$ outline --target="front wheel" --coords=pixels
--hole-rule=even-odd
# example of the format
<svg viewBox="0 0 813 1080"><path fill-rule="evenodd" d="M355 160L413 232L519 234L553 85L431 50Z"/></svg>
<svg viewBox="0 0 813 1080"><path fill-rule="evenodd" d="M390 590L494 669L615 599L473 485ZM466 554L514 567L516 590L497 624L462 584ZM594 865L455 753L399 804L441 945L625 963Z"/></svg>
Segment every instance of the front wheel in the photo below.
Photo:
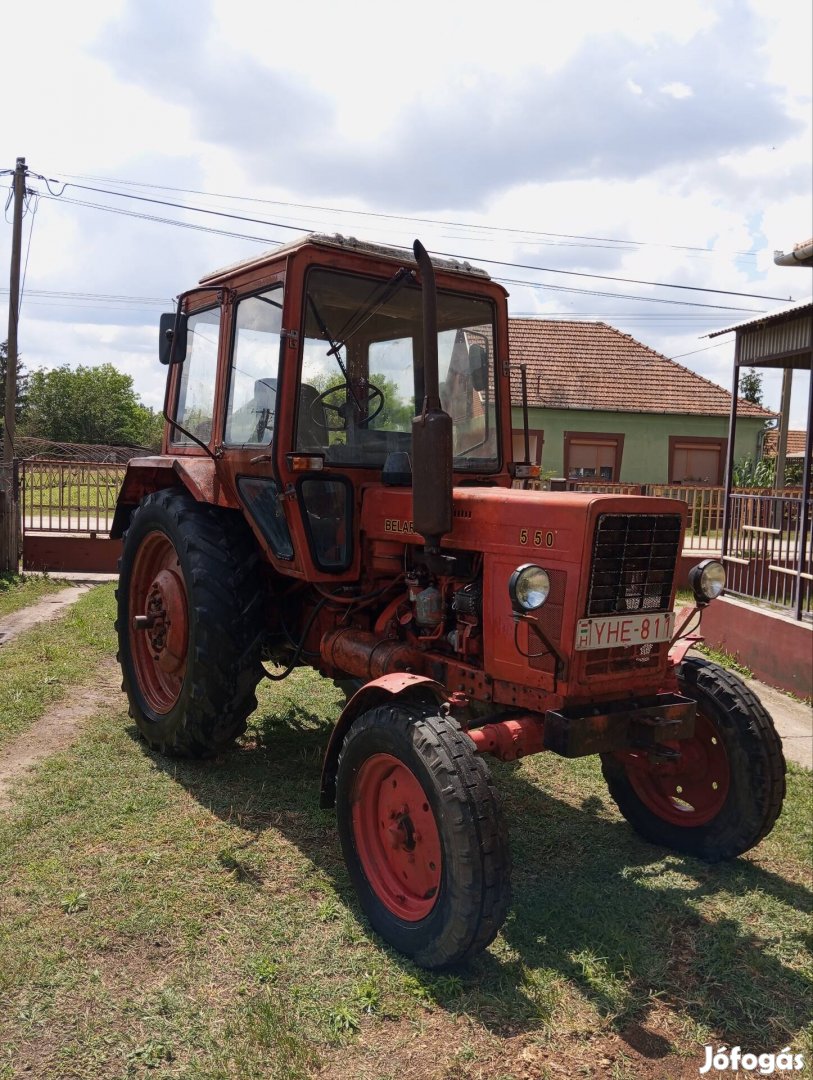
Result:
<svg viewBox="0 0 813 1080"><path fill-rule="evenodd" d="M390 944L425 968L437 968L459 963L481 951L493 940L505 918L510 900L510 858L500 805L486 766L456 722L427 708L396 704L369 710L353 724L342 747L337 770L337 818L344 856L362 907L374 929Z"/></svg>
<svg viewBox="0 0 813 1080"><path fill-rule="evenodd" d="M780 740L769 714L738 676L704 659L690 656L677 668L680 691L698 703L694 737L666 744L680 755L673 761L652 763L644 750L602 755L602 769L610 793L626 820L648 841L713 862L733 858L755 846L770 832L780 812L785 792L785 764Z"/></svg>

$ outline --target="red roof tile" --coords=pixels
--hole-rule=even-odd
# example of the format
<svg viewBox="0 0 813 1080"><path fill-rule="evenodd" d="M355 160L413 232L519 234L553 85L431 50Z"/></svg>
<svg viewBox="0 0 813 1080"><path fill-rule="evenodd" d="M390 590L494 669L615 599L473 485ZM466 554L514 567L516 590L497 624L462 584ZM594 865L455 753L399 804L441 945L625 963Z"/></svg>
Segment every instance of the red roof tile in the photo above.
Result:
<svg viewBox="0 0 813 1080"><path fill-rule="evenodd" d="M509 318L509 349L512 368L512 403L521 404L519 364L526 363L529 406L546 408L726 416L730 414L731 394L724 389L649 348L630 336L604 323L523 318ZM776 414L740 398L737 416L767 419Z"/></svg>
<svg viewBox="0 0 813 1080"><path fill-rule="evenodd" d="M804 457L806 442L806 432L803 430L789 430L788 435L786 452L788 456L795 456ZM776 456L778 445L778 431L774 430L766 433L763 445L765 456Z"/></svg>

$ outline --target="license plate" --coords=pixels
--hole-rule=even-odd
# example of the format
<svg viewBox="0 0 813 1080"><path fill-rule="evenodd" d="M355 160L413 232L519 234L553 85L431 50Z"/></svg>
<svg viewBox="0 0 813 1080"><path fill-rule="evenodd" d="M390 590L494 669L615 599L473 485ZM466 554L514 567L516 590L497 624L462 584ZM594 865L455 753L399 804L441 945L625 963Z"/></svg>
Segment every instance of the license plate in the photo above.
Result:
<svg viewBox="0 0 813 1080"><path fill-rule="evenodd" d="M634 646L671 640L675 619L674 613L649 614L624 614L582 619L577 624L575 646L576 650L590 650Z"/></svg>

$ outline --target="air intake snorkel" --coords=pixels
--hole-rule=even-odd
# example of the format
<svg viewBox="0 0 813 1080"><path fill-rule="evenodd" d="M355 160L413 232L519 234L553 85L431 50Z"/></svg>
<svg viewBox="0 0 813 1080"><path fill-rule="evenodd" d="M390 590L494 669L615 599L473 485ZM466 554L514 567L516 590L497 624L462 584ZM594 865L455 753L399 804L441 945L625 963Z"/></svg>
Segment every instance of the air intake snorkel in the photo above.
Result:
<svg viewBox="0 0 813 1080"><path fill-rule="evenodd" d="M423 536L427 562L439 560L441 538L452 530L453 488L453 451L452 418L442 408L439 394L437 300L434 271L427 250L415 239L413 250L419 268L422 291L424 394L422 412L414 417L412 424L413 518L415 531Z"/></svg>

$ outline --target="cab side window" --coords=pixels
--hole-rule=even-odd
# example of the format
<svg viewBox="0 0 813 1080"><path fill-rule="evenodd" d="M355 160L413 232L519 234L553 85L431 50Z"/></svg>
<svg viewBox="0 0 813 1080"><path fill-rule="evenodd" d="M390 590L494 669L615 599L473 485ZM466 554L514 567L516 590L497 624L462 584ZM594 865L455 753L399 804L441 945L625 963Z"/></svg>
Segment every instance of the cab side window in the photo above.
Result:
<svg viewBox="0 0 813 1080"><path fill-rule="evenodd" d="M278 378L283 290L281 285L260 294L239 300L236 312L233 349L229 383L225 441L229 445L266 445L271 442L275 415L277 408L277 382Z"/></svg>
<svg viewBox="0 0 813 1080"><path fill-rule="evenodd" d="M220 309L216 308L194 314L188 320L188 340L186 358L182 367L175 420L199 440L207 444L211 439L217 368L217 358L220 323ZM171 440L175 445L193 445L193 440L173 426Z"/></svg>

